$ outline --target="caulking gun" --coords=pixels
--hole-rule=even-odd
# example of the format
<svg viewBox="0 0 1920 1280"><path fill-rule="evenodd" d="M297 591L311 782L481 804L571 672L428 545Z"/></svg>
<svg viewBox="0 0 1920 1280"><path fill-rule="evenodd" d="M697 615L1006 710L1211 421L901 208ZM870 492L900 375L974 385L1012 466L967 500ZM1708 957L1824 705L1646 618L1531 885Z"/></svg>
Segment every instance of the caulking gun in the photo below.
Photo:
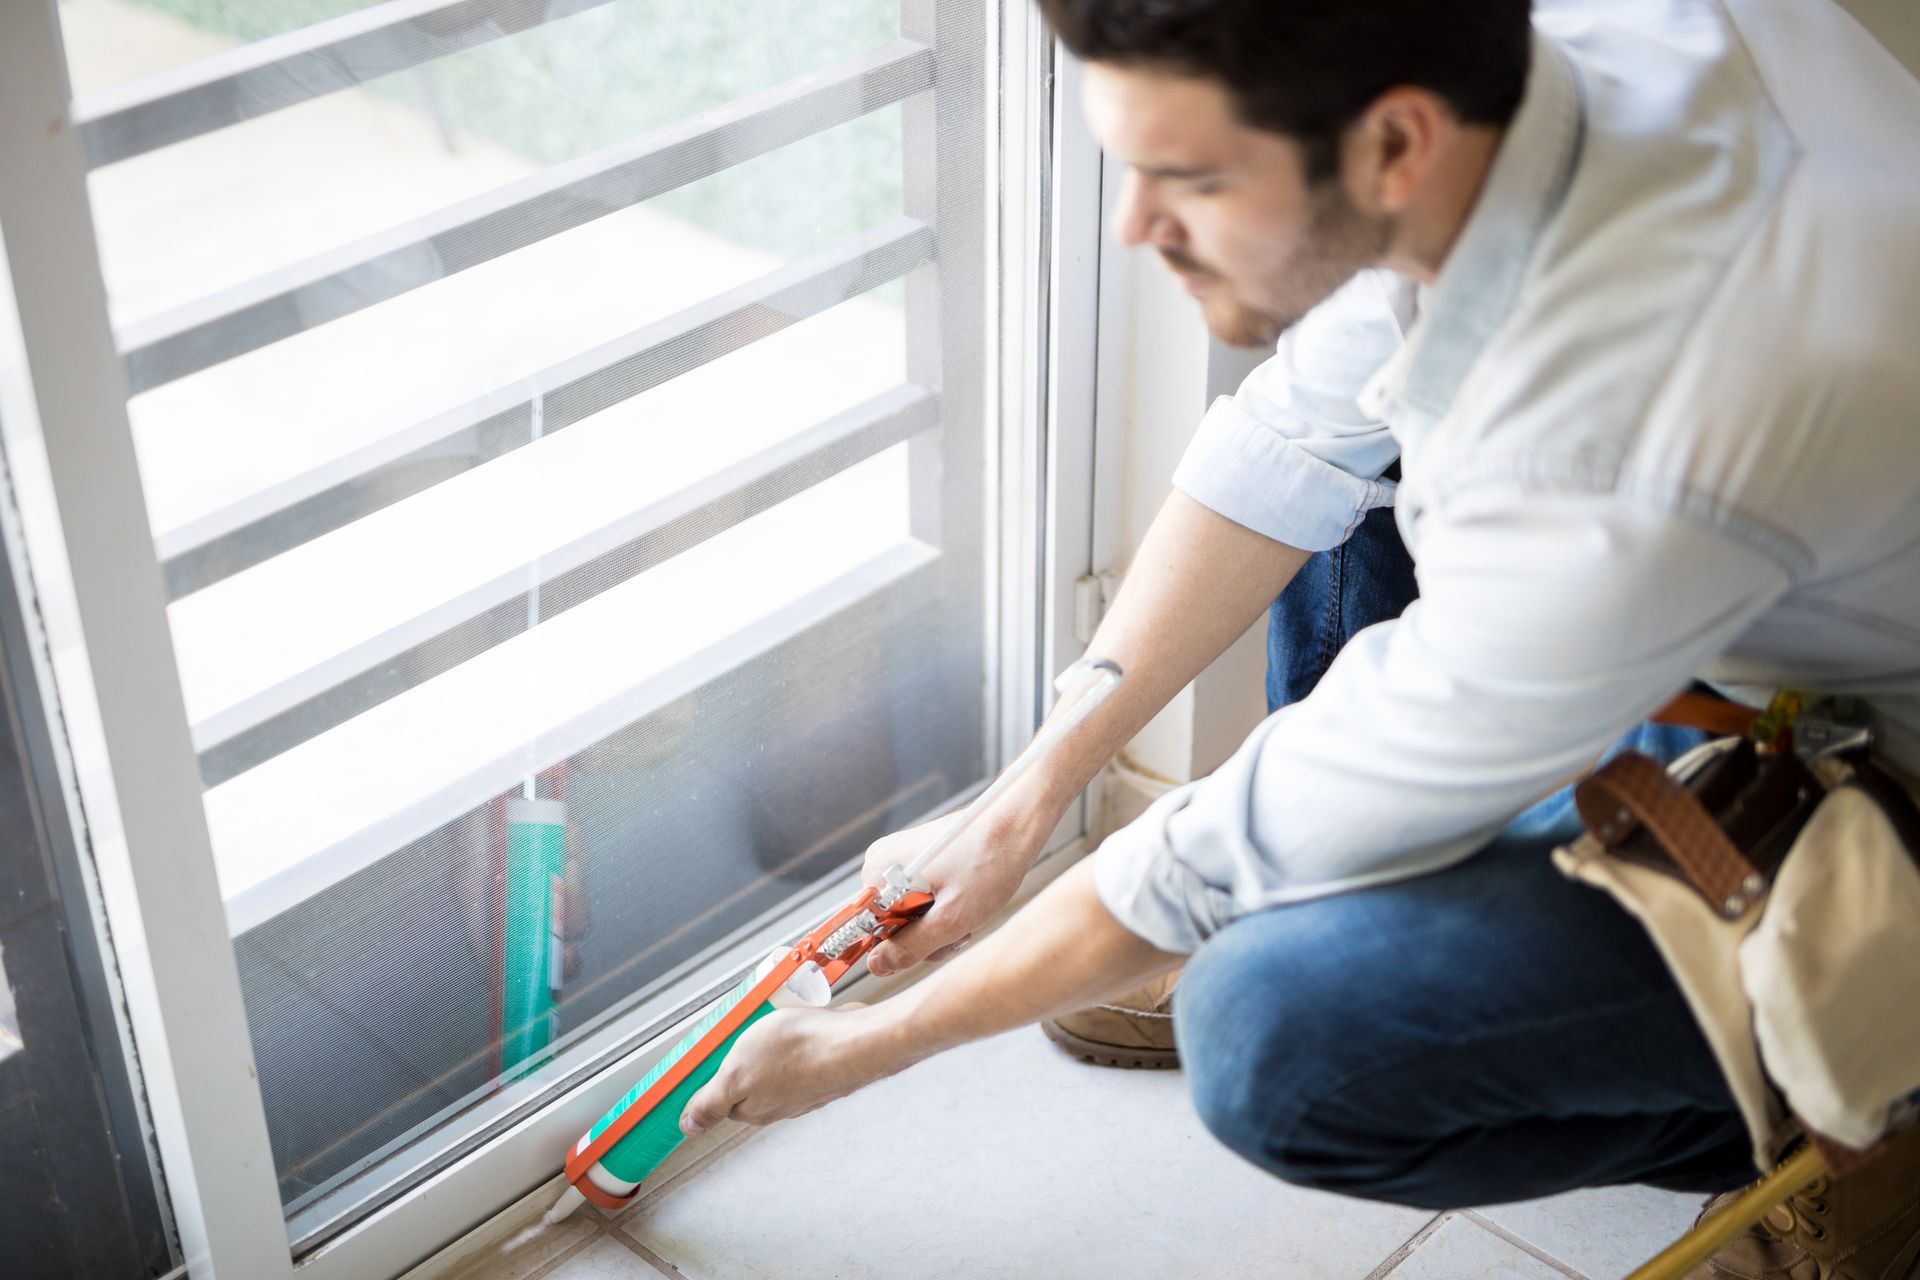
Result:
<svg viewBox="0 0 1920 1280"><path fill-rule="evenodd" d="M680 1116L692 1096L716 1074L726 1054L746 1027L777 1008L827 1005L833 985L874 947L926 912L935 899L918 874L944 850L1038 758L1078 725L1111 695L1124 677L1120 667L1104 659L1082 659L1063 672L1054 685L1063 696L1091 675L1092 681L1070 707L1053 718L1026 749L906 867L889 867L879 886L869 886L790 947L774 951L727 994L706 1009L676 1045L574 1145L564 1164L569 1187L544 1217L549 1224L562 1220L585 1199L612 1211L632 1201L640 1184L681 1142Z"/></svg>

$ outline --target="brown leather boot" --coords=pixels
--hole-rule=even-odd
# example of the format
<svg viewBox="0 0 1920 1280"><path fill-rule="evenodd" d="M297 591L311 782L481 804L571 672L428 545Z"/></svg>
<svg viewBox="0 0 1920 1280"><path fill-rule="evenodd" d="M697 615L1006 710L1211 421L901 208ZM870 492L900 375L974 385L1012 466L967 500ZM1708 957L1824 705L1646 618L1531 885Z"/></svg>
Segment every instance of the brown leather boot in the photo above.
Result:
<svg viewBox="0 0 1920 1280"><path fill-rule="evenodd" d="M1179 1063L1173 1035L1172 996L1180 974L1177 970L1113 1001L1040 1023L1042 1032L1050 1039L1078 1057L1097 1064L1128 1068L1177 1068Z"/></svg>
<svg viewBox="0 0 1920 1280"><path fill-rule="evenodd" d="M1920 1125L1896 1136L1881 1156L1838 1183L1822 1178L1769 1213L1763 1221L1719 1250L1689 1280L1920 1280ZM1734 1197L1737 1192L1710 1201L1703 1218Z"/></svg>

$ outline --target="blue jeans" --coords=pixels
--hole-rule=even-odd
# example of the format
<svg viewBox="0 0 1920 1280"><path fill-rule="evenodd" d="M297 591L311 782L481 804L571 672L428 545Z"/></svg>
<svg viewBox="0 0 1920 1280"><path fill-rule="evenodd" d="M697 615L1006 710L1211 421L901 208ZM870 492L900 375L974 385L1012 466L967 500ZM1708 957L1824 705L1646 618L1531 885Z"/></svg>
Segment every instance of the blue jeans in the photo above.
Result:
<svg viewBox="0 0 1920 1280"><path fill-rule="evenodd" d="M1389 506L1368 513L1343 545L1311 556L1271 607L1268 643L1267 699L1270 712L1307 696L1347 640L1367 625L1397 617L1417 594L1412 562L1401 541Z"/></svg>
<svg viewBox="0 0 1920 1280"><path fill-rule="evenodd" d="M1569 791L1561 791L1518 817L1480 853L1455 867L1415 879L1249 915L1209 939L1188 964L1174 1002L1176 1033L1196 1108L1211 1132L1240 1155L1288 1182L1432 1210L1535 1197L1584 1186L1637 1182L1704 1193L1730 1189L1753 1177L1746 1135L1726 1084L1680 993L1638 923L1600 892L1567 880L1550 864L1549 851L1579 833ZM1331 656L1324 642L1399 612L1412 596L1404 554L1389 524L1358 545L1353 540L1275 604L1269 694L1303 696ZM1695 731L1642 726L1620 743L1667 760L1701 739ZM1386 559L1389 574L1362 584L1374 559Z"/></svg>

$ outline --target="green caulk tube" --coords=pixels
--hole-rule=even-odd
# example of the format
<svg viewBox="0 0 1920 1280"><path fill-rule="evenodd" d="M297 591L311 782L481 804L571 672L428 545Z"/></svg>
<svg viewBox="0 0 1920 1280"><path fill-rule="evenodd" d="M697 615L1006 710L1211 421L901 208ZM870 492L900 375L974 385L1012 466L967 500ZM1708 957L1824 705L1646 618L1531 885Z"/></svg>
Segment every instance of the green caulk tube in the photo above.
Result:
<svg viewBox="0 0 1920 1280"><path fill-rule="evenodd" d="M599 1190L624 1199L676 1149L684 1137L679 1127L680 1116L693 1095L716 1074L723 1060L744 1030L779 1007L823 1007L830 1001L831 989L819 967L810 961L799 968L780 988L702 1061L589 1170L587 1176ZM583 1151L631 1107L741 1001L788 953L779 947L727 994L706 1009L672 1049L578 1141L575 1151ZM571 1185L545 1216L546 1223L556 1223L571 1214L585 1198Z"/></svg>
<svg viewBox="0 0 1920 1280"><path fill-rule="evenodd" d="M566 809L564 801L516 797L507 803L502 965L501 1072L505 1076L548 1046L554 1038L555 993L561 984L562 944L561 904L563 899Z"/></svg>

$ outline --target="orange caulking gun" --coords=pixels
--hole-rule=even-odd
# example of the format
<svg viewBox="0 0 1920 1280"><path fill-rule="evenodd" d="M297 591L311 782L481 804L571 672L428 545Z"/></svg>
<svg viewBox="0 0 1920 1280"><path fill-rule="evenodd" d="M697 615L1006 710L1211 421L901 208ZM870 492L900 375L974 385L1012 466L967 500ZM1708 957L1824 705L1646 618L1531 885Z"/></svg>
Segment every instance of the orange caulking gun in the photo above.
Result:
<svg viewBox="0 0 1920 1280"><path fill-rule="evenodd" d="M1052 719L1028 747L908 867L890 866L879 886L869 886L790 947L774 951L727 994L706 1009L679 1042L575 1144L564 1165L569 1187L544 1217L547 1223L560 1222L584 1200L615 1210L632 1200L639 1186L682 1140L678 1119L693 1095L715 1074L740 1033L761 1017L781 1007L826 1005L834 984L874 947L931 908L935 898L918 874L944 850L1039 757L1077 726L1112 694L1124 677L1118 665L1103 659L1082 659L1063 672L1054 685L1063 696L1090 676L1092 681L1070 707Z"/></svg>

